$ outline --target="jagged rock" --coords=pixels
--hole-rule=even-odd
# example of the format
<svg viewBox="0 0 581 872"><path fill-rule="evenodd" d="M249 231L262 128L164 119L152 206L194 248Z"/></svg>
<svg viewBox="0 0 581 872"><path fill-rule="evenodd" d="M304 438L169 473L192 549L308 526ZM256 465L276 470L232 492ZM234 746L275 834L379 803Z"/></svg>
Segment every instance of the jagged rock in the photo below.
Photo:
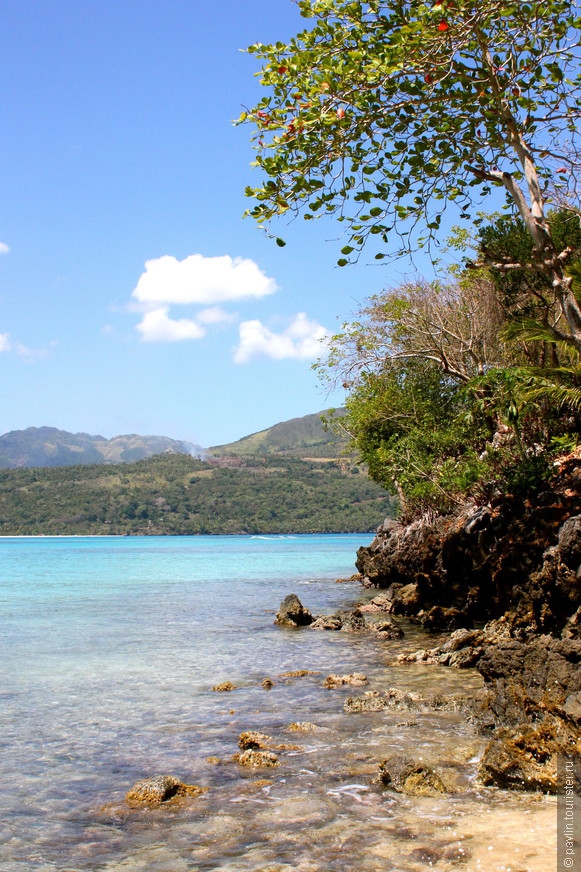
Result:
<svg viewBox="0 0 581 872"><path fill-rule="evenodd" d="M404 634L403 630L396 624L396 622L390 619L384 619L372 625L371 628L374 632L383 638L390 639L402 638Z"/></svg>
<svg viewBox="0 0 581 872"><path fill-rule="evenodd" d="M315 732L320 730L321 728L314 724L309 722L293 722L288 726L288 730L294 732Z"/></svg>
<svg viewBox="0 0 581 872"><path fill-rule="evenodd" d="M336 613L336 617L341 621L341 627L342 631L351 632L355 632L367 629L367 625L364 617L358 608L354 608L352 609L344 609Z"/></svg>
<svg viewBox="0 0 581 872"><path fill-rule="evenodd" d="M188 785L171 775L162 775L143 780L135 784L126 794L126 802L131 807L157 807L175 797L183 797L188 796L197 797L208 790L195 785Z"/></svg>
<svg viewBox="0 0 581 872"><path fill-rule="evenodd" d="M327 677L323 683L323 686L327 688L334 688L339 686L350 685L359 686L367 683L368 680L365 674L359 673L352 673L352 674L340 676L336 674L332 674Z"/></svg>
<svg viewBox="0 0 581 872"><path fill-rule="evenodd" d="M272 742L272 738L264 734L254 731L247 731L240 734L238 741L238 744L242 751L249 749L267 749Z"/></svg>
<svg viewBox="0 0 581 872"><path fill-rule="evenodd" d="M381 784L398 792L416 796L433 796L447 792L447 788L438 774L433 770L419 763L415 763L406 757L395 755L380 763L378 780Z"/></svg>
<svg viewBox="0 0 581 872"><path fill-rule="evenodd" d="M396 659L396 662L401 664L406 663L422 663L426 665L436 665L440 663L439 657L441 656L440 649L435 648L433 649L420 649L415 652L399 654Z"/></svg>
<svg viewBox="0 0 581 872"><path fill-rule="evenodd" d="M422 707L423 700L418 693L408 692L395 688L391 688L384 692L370 691L359 697L348 697L344 704L344 710L351 713L376 712L389 710L402 711L416 710Z"/></svg>
<svg viewBox="0 0 581 872"><path fill-rule="evenodd" d="M291 679L304 677L308 675L316 675L321 674L317 671L310 670L304 669L298 670L293 670L282 673L279 676L279 678L286 679Z"/></svg>
<svg viewBox="0 0 581 872"><path fill-rule="evenodd" d="M275 623L284 626L296 627L310 625L314 620L310 611L303 606L296 594L289 594L283 601L276 616Z"/></svg>
<svg viewBox="0 0 581 872"><path fill-rule="evenodd" d="M558 754L564 751L558 739L554 725L542 725L537 729L526 727L518 729L503 728L491 741L486 748L479 766L479 777L483 784L528 791L541 791L555 794L557 790L557 766Z"/></svg>
<svg viewBox="0 0 581 872"><path fill-rule="evenodd" d="M565 716L564 707L567 699L570 695L581 691L581 640L559 640L544 635L525 644L511 638L488 647L478 664L478 669L484 678L487 691L487 704L498 724L513 726L541 719L548 713L561 719Z"/></svg>
<svg viewBox="0 0 581 872"><path fill-rule="evenodd" d="M247 749L233 756L233 762L245 767L277 767L279 763L277 755L270 751L265 750Z"/></svg>
<svg viewBox="0 0 581 872"><path fill-rule="evenodd" d="M380 594L365 604L359 606L360 613L367 612L371 613L382 612L390 613L392 611L393 603L393 598L387 594Z"/></svg>
<svg viewBox="0 0 581 872"><path fill-rule="evenodd" d="M342 621L339 617L332 615L323 615L318 617L310 624L311 629L320 630L325 630L338 631L342 629Z"/></svg>
<svg viewBox="0 0 581 872"><path fill-rule="evenodd" d="M419 611L418 617L423 628L430 631L455 630L461 628L471 627L472 621L466 612L455 608L445 608L441 606L434 606L427 611Z"/></svg>
<svg viewBox="0 0 581 872"><path fill-rule="evenodd" d="M581 564L581 515L577 515L568 519L562 526L559 531L558 541L559 555L562 562L569 568L577 572Z"/></svg>
<svg viewBox="0 0 581 872"><path fill-rule="evenodd" d="M230 692L236 689L236 685L232 684L229 680L213 687L212 690L215 692Z"/></svg>
<svg viewBox="0 0 581 872"><path fill-rule="evenodd" d="M274 686L274 682L270 678L266 677L261 683L261 686L266 689L270 689Z"/></svg>

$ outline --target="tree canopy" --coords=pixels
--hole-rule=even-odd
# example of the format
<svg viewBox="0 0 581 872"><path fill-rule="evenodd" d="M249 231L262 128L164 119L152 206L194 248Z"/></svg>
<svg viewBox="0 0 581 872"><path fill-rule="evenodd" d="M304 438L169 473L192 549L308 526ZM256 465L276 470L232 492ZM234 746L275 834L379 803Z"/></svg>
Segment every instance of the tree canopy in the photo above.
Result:
<svg viewBox="0 0 581 872"><path fill-rule="evenodd" d="M487 264L504 273L517 268L545 274L549 280L564 323L554 327L556 338L581 349L581 309L563 265L571 252L555 243L547 217L548 205L558 188L560 199L575 197L579 163L577 123L581 112L581 78L578 66L581 24L578 3L562 0L523 3L500 0L445 0L431 4L410 0L300 0L298 6L310 25L287 44L255 45L248 49L263 61L261 81L267 91L258 105L240 116L255 125L256 163L265 177L259 186L246 191L257 203L249 212L260 224L293 210L308 219L330 212L346 223L349 235L338 264L345 265L372 239L380 244L375 258L384 258L396 235L400 252L425 243L437 233L445 210L455 203L462 218L469 219L494 188L503 190L511 207L520 217L533 245L529 261L486 259Z"/></svg>

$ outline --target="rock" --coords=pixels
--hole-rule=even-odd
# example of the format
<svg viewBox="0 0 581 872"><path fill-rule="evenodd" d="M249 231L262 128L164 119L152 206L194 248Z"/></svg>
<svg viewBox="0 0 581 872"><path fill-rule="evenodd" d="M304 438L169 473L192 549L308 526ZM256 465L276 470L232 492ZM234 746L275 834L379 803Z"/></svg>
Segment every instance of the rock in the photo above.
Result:
<svg viewBox="0 0 581 872"><path fill-rule="evenodd" d="M491 741L486 748L479 766L479 777L484 785L493 785L507 789L548 792L553 794L557 792L557 766L558 754L563 750L558 741L554 726L543 725L538 728L526 727L519 729L503 728Z"/></svg>
<svg viewBox="0 0 581 872"><path fill-rule="evenodd" d="M402 629L391 619L384 619L372 625L371 628L377 634L386 639L392 639L401 638L405 635Z"/></svg>
<svg viewBox="0 0 581 872"><path fill-rule="evenodd" d="M578 692L571 694L567 697L563 706L563 712L566 717L574 723L581 725L581 692Z"/></svg>
<svg viewBox="0 0 581 872"><path fill-rule="evenodd" d="M276 616L275 623L282 626L288 626L292 627L307 626L313 622L313 617L309 610L304 607L296 594L289 594L283 601Z"/></svg>
<svg viewBox="0 0 581 872"><path fill-rule="evenodd" d="M558 542L559 555L562 562L569 568L576 571L581 564L581 515L577 515L568 519L561 527L559 531Z"/></svg>
<svg viewBox="0 0 581 872"><path fill-rule="evenodd" d="M427 611L419 611L418 617L423 628L430 631L455 630L462 628L471 627L472 621L466 612L455 608L445 608L441 606L434 606Z"/></svg>
<svg viewBox="0 0 581 872"><path fill-rule="evenodd" d="M339 686L348 685L360 686L367 683L368 679L363 673L353 673L352 674L340 676L335 674L332 674L327 677L323 683L323 686L327 688L334 688Z"/></svg>
<svg viewBox="0 0 581 872"><path fill-rule="evenodd" d="M334 615L342 622L341 630L347 632L355 632L367 629L366 621L359 608L341 610Z"/></svg>
<svg viewBox="0 0 581 872"><path fill-rule="evenodd" d="M402 586L394 596L392 610L393 614L409 615L415 615L421 608L422 600L417 583L413 583Z"/></svg>
<svg viewBox="0 0 581 872"><path fill-rule="evenodd" d="M389 613L392 611L393 603L393 598L385 594L380 594L365 604L359 606L360 612L371 612L369 613L384 612Z"/></svg>
<svg viewBox="0 0 581 872"><path fill-rule="evenodd" d="M314 724L309 722L293 722L288 726L288 730L294 732L315 732L320 730L321 728Z"/></svg>
<svg viewBox="0 0 581 872"><path fill-rule="evenodd" d="M249 748L241 753L233 756L233 762L245 767L275 767L279 765L278 756L272 752L264 750L257 750Z"/></svg>
<svg viewBox="0 0 581 872"><path fill-rule="evenodd" d="M321 674L317 671L302 669L300 670L296 670L288 671L279 675L280 678L290 679L304 677L308 675L316 675Z"/></svg>
<svg viewBox="0 0 581 872"><path fill-rule="evenodd" d="M379 767L378 782L398 792L416 796L433 796L447 792L447 789L439 775L435 771L401 756L395 755L382 762Z"/></svg>
<svg viewBox="0 0 581 872"><path fill-rule="evenodd" d="M157 807L176 797L183 797L187 796L196 797L206 792L208 788L202 788L195 785L188 785L171 775L163 775L139 781L126 793L126 802L131 807Z"/></svg>
<svg viewBox="0 0 581 872"><path fill-rule="evenodd" d="M261 682L261 686L266 689L270 689L274 686L274 682L269 678L267 677Z"/></svg>
<svg viewBox="0 0 581 872"><path fill-rule="evenodd" d="M238 741L238 744L242 751L249 749L267 749L272 742L272 738L264 734L254 731L247 731L240 734Z"/></svg>
<svg viewBox="0 0 581 872"><path fill-rule="evenodd" d="M351 713L376 712L390 710L401 711L418 710L424 702L418 693L408 692L395 688L391 688L384 692L370 691L359 697L348 697L344 704L344 710Z"/></svg>
<svg viewBox="0 0 581 872"><path fill-rule="evenodd" d="M212 690L215 692L230 692L236 689L236 685L235 685L228 681L227 681L213 687Z"/></svg>
<svg viewBox="0 0 581 872"><path fill-rule="evenodd" d="M318 617L310 624L311 629L320 630L325 630L338 631L342 629L342 621L339 617L331 615L316 616Z"/></svg>

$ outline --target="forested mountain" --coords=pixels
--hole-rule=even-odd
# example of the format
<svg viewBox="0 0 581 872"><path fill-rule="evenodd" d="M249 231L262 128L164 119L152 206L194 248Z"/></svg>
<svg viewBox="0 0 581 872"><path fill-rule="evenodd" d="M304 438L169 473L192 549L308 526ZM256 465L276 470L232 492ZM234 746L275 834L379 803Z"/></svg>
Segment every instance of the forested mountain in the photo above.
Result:
<svg viewBox="0 0 581 872"><path fill-rule="evenodd" d="M286 421L243 438L233 443L218 446L208 449L210 455L214 457L260 455L280 455L307 458L337 458L343 453L349 440L346 434L325 431L322 418L326 413L317 413ZM336 420L340 420L344 410L337 410L334 416Z"/></svg>
<svg viewBox="0 0 581 872"><path fill-rule="evenodd" d="M343 461L322 463L282 457L260 457L216 460L210 463L178 454L163 454L139 462L127 464L5 470L0 471L0 535L48 535L117 534L154 535L268 533L360 532L374 530L391 511L391 497L355 466Z"/></svg>
<svg viewBox="0 0 581 872"><path fill-rule="evenodd" d="M109 439L99 435L91 435L84 433L75 434L52 427L31 427L23 430L15 430L0 436L0 467L5 468L36 467L54 467L84 464L116 463L137 461L166 451L197 456L201 456L202 450L198 445L161 436L142 436L134 434L119 436Z"/></svg>

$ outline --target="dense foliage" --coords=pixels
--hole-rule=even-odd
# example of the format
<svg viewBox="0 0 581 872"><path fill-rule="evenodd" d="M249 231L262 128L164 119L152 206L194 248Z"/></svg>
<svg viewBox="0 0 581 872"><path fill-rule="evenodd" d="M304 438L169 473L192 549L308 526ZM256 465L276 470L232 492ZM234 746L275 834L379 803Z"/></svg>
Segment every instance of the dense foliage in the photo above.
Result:
<svg viewBox="0 0 581 872"><path fill-rule="evenodd" d="M391 502L384 490L347 462L310 462L289 458L249 458L231 461L232 466L216 466L182 455L165 454L132 464L10 470L0 471L0 535L60 535L105 534L128 535L357 532L374 530L390 512Z"/></svg>
<svg viewBox="0 0 581 872"><path fill-rule="evenodd" d="M581 388L581 213L577 185L581 164L578 140L581 99L579 4L571 0L519 3L502 0L440 0L430 5L418 0L300 0L299 7L310 26L288 42L249 48L262 62L263 99L240 119L253 125L261 182L246 193L256 201L249 213L264 227L288 211L310 220L322 214L335 215L346 227L347 241L338 265L345 266L370 244L379 260L395 252L409 252L437 238L444 212L465 222L455 240L465 240L464 265L449 282L416 280L373 296L331 342L328 358L318 366L325 379L342 383L349 393L343 422L374 478L399 495L402 509L409 517L427 509L450 511L468 497L478 500L507 489L524 494L547 478L554 453L576 444L580 428ZM505 195L506 216L486 216L478 210L494 190Z"/></svg>

